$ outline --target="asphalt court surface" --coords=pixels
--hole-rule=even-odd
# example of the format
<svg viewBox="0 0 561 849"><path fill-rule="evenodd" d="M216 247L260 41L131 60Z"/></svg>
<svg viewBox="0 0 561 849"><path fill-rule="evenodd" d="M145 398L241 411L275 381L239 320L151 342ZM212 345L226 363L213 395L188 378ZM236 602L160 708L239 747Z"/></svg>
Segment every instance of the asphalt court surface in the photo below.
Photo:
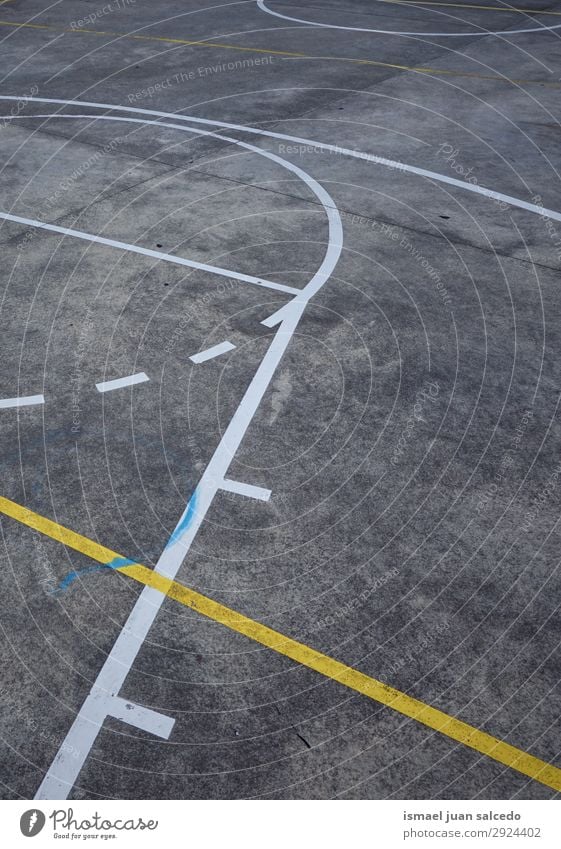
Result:
<svg viewBox="0 0 561 849"><path fill-rule="evenodd" d="M430 3L312 0L221 3L65 2L15 0L0 6L2 199L0 206L2 365L0 372L2 664L0 728L2 798L440 798L553 799L561 792L559 558L559 396L561 209L558 168L561 5L543 0ZM134 563L171 582L167 593ZM134 383L100 391L96 385L132 377ZM362 672L362 684L340 669ZM444 716L466 724L457 732Z"/></svg>

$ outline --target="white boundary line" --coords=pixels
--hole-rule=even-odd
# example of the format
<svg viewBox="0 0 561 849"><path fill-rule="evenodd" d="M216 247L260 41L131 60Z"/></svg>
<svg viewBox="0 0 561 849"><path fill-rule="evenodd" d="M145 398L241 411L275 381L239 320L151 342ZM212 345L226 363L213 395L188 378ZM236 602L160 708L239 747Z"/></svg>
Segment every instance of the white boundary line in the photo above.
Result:
<svg viewBox="0 0 561 849"><path fill-rule="evenodd" d="M34 97L25 97L29 101L72 106L86 106L98 109L107 109L174 119L192 123L208 125L301 144L355 158L388 168L409 173L459 188L530 212L548 218L561 221L561 213L493 190L439 173L376 155L350 149L302 137L236 124L191 116L185 116L173 113L103 103ZM212 132L213 136L238 144L244 144L236 140ZM22 97L0 95L0 100L19 101ZM266 151L250 146L254 151L267 155ZM105 119L111 116L98 116ZM48 117L57 118L56 114ZM85 116L91 119L96 116Z"/></svg>
<svg viewBox="0 0 561 849"><path fill-rule="evenodd" d="M561 24L553 25L545 25L538 27L514 30L496 31L488 30L481 26L478 32L445 32L403 31L387 30L355 27L322 23L288 16L272 10L265 5L265 0L257 0L257 5L263 12L287 21L305 24L311 27L318 27L349 31L408 36L441 37L467 37L493 35L508 35L555 30L561 28ZM385 2L385 0L376 0L376 2Z"/></svg>
<svg viewBox="0 0 561 849"><path fill-rule="evenodd" d="M276 155L235 139L209 132L200 132L204 135L212 135L254 151L282 165L303 179L319 199L328 217L329 239L327 251L321 266L306 286L275 315L279 326L268 349L182 515L155 568L166 577L175 578L218 491L222 486L229 467L269 385L310 299L331 276L342 250L343 234L340 216L329 194L306 172ZM166 597L150 587L144 587L96 680L37 792L35 799L65 799L73 786L109 711L108 704L119 692ZM35 101L131 112L226 128L268 137L305 143L368 161L438 180L495 199L500 199L532 212L561 220L561 214L443 175L366 154L283 134L228 123L115 105L42 98L27 98ZM0 96L0 100L18 100L12 96ZM114 116L97 116L104 119L119 120Z"/></svg>
<svg viewBox="0 0 561 849"><path fill-rule="evenodd" d="M275 155L235 139L227 140L254 151L290 170L306 183L320 201L327 215L329 238L325 257L312 279L286 306L282 322L212 457L155 567L156 571L172 579L176 576L217 493L221 489L228 469L269 385L310 299L329 278L335 267L343 248L343 234L340 216L330 195L307 172ZM65 799L75 783L107 715L112 712L112 704L119 692L165 599L163 594L149 587L144 587L113 647L55 757L36 794L35 799ZM178 129L193 131L179 124ZM198 130L205 135L215 134Z"/></svg>
<svg viewBox="0 0 561 849"><path fill-rule="evenodd" d="M107 711L108 715L135 727L168 740L175 723L175 718L165 715L119 697L115 697L110 700Z"/></svg>
<svg viewBox="0 0 561 849"><path fill-rule="evenodd" d="M103 393L125 387L149 381L148 376L143 372L103 382L97 383L96 386L98 392Z"/></svg>
<svg viewBox="0 0 561 849"><path fill-rule="evenodd" d="M207 349L190 356L189 358L193 363L198 364L202 363L235 349L236 346L227 340Z"/></svg>
<svg viewBox="0 0 561 849"><path fill-rule="evenodd" d="M45 403L44 395L40 394L39 395L27 396L20 396L12 398L2 399L0 401L0 409L15 408L34 405L40 405Z"/></svg>
<svg viewBox="0 0 561 849"><path fill-rule="evenodd" d="M245 483L225 478L222 482L221 489L225 491L265 502L269 500L271 495L271 490Z"/></svg>
<svg viewBox="0 0 561 849"><path fill-rule="evenodd" d="M183 258L179 256L160 252L85 232L15 215L0 211L0 218L5 220L56 233L77 238L106 246L136 253L184 266L208 272L214 274L290 294L297 294L299 290L295 288L214 266Z"/></svg>

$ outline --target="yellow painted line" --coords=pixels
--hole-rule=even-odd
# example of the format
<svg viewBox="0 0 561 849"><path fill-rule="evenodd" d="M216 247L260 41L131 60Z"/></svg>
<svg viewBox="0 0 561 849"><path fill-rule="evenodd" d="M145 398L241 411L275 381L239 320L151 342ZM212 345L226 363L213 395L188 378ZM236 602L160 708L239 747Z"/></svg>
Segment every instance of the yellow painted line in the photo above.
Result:
<svg viewBox="0 0 561 849"><path fill-rule="evenodd" d="M414 6L438 6L459 8L508 12L515 12L527 14L541 14L546 15L561 16L561 12L536 9L524 9L516 7L479 5L458 3L442 2L438 2L438 0L383 0L383 2L394 4L398 4Z"/></svg>
<svg viewBox="0 0 561 849"><path fill-rule="evenodd" d="M536 757L396 689L312 648L266 626L140 564L131 564L114 569L146 586L152 587L175 601L232 630L290 659L427 727L561 793L561 769L545 762ZM108 563L121 555L26 508L0 496L0 512L102 563Z"/></svg>
<svg viewBox="0 0 561 849"><path fill-rule="evenodd" d="M536 84L557 88L561 87L561 83L543 80L527 79L513 79L498 75L489 75L443 69L411 66L366 59L356 58L319 55L315 56L305 53L235 45L225 43L174 38L151 35L142 35L74 28L68 29L59 28L50 25L30 24L23 22L19 22L0 20L0 26L15 28L27 28L52 31L62 33L74 33L107 37L118 39L129 39L189 46L203 47L269 55L287 58L314 60L326 60L407 71L430 75L439 75L495 81L520 85Z"/></svg>
<svg viewBox="0 0 561 849"><path fill-rule="evenodd" d="M99 562L106 564L121 556L120 555L94 541L87 538L10 500L0 496L0 512L39 532L76 550Z"/></svg>

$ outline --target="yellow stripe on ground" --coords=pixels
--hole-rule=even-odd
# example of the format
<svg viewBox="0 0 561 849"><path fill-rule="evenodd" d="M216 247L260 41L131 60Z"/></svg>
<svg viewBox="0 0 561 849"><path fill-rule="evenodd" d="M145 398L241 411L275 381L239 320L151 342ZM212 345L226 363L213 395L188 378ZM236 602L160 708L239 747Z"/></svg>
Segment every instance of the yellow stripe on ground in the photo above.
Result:
<svg viewBox="0 0 561 849"><path fill-rule="evenodd" d="M472 726L316 650L270 628L140 564L119 566L116 570L146 586L154 588L177 602L246 637L413 720L506 766L561 793L561 769L545 762ZM102 563L108 563L121 555L93 541L0 496L0 512Z"/></svg>
<svg viewBox="0 0 561 849"><path fill-rule="evenodd" d="M113 561L121 556L98 543L68 529L59 524L40 515L10 500L0 496L0 512L39 532L76 550L99 562L106 564Z"/></svg>
<svg viewBox="0 0 561 849"><path fill-rule="evenodd" d="M466 3L437 2L439 0L383 0L383 2L393 4L399 4L413 6L425 6L427 5L482 10L487 10L509 12L515 12L529 14L541 14L546 15L561 16L561 12L536 9L524 9L516 7L500 6L477 5Z"/></svg>
<svg viewBox="0 0 561 849"><path fill-rule="evenodd" d="M561 87L561 83L543 80L527 79L513 79L499 75L489 75L451 70L411 66L366 59L345 57L314 55L298 52L285 51L196 40L190 40L150 35L143 35L75 28L66 29L53 26L0 20L0 26L15 28L27 28L52 31L60 33L74 33L108 37L118 39L128 39L168 43L178 45L204 47L250 53L264 54L288 58L315 60L326 60L406 71L429 75L439 75L495 81L519 85L535 84L557 88Z"/></svg>

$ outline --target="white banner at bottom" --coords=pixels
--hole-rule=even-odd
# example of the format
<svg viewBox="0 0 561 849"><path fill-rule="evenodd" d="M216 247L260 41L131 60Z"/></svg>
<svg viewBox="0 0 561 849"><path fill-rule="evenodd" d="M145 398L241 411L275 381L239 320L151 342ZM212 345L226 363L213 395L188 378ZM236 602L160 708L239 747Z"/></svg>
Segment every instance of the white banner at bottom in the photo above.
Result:
<svg viewBox="0 0 561 849"><path fill-rule="evenodd" d="M167 849L191 847L239 849L348 849L357 845L362 849L391 849L395 847L477 847L516 847L520 849L558 849L561 845L561 801L555 801L281 801L111 801L33 802L0 801L0 823L3 845L7 847L59 845L134 847L159 847Z"/></svg>

